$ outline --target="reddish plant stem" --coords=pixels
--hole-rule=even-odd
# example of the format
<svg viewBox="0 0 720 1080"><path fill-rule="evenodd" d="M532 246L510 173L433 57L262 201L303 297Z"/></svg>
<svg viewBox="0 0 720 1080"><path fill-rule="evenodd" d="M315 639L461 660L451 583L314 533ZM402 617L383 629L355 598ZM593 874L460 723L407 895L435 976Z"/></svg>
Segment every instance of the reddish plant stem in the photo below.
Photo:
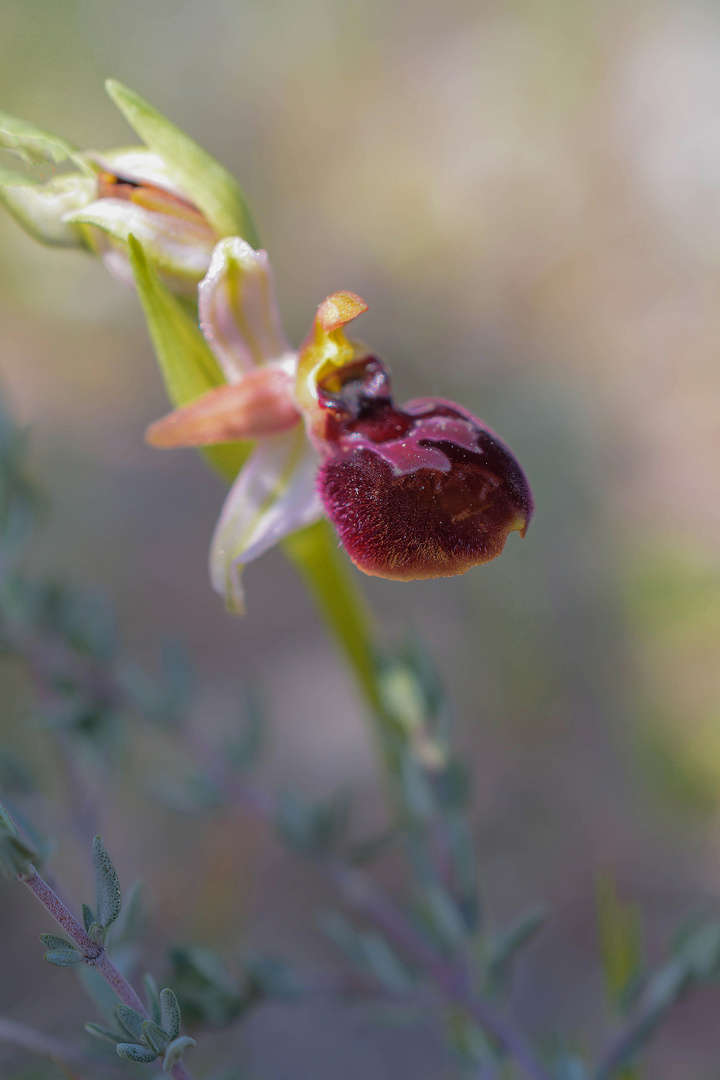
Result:
<svg viewBox="0 0 720 1080"><path fill-rule="evenodd" d="M144 1004L128 981L109 959L103 947L92 940L80 923L37 871L33 869L33 873L28 877L21 876L17 879L30 890L78 948L85 963L95 967L112 988L122 1003L132 1008L146 1019L151 1019ZM193 1080L184 1063L180 1061L173 1067L171 1075L177 1080Z"/></svg>

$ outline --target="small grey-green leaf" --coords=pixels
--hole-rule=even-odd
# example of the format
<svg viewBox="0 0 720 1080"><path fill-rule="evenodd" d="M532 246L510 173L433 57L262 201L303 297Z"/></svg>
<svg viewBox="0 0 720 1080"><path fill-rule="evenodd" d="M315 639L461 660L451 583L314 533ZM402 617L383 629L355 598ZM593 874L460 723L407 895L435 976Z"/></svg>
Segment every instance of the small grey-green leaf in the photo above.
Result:
<svg viewBox="0 0 720 1080"><path fill-rule="evenodd" d="M121 893L118 875L107 851L100 835L96 835L93 841L92 858L96 876L98 920L103 927L107 928L119 915L121 908Z"/></svg>
<svg viewBox="0 0 720 1080"><path fill-rule="evenodd" d="M170 1041L170 1036L157 1024L149 1020L144 1022L142 1028L144 1040L150 1048L154 1050L157 1054L164 1053Z"/></svg>
<svg viewBox="0 0 720 1080"><path fill-rule="evenodd" d="M73 943L62 937L56 935L44 933L40 935L41 941L50 949L66 949L73 950L76 948Z"/></svg>
<svg viewBox="0 0 720 1080"><path fill-rule="evenodd" d="M179 1005L175 994L171 989L165 988L160 993L160 1000L161 1018L160 1025L165 1032L167 1032L172 1040L176 1040L179 1034L181 1018Z"/></svg>
<svg viewBox="0 0 720 1080"><path fill-rule="evenodd" d="M181 1059L186 1049L196 1045L196 1041L188 1036L183 1036L177 1038L171 1042L166 1051L163 1063L163 1068L166 1073L170 1073L177 1062Z"/></svg>
<svg viewBox="0 0 720 1080"><path fill-rule="evenodd" d="M128 1032L131 1036L139 1041L143 1035L143 1025L145 1021L145 1017L129 1006L122 1004L117 1004L113 1010L117 1018L122 1025Z"/></svg>
<svg viewBox="0 0 720 1080"><path fill-rule="evenodd" d="M115 1045L122 1041L123 1036L101 1025L87 1021L84 1026L87 1032L97 1038L110 1042Z"/></svg>
<svg viewBox="0 0 720 1080"><path fill-rule="evenodd" d="M127 1043L120 1043L115 1047L119 1056L128 1060L144 1063L149 1063L155 1060L158 1056L153 1050L139 1045Z"/></svg>
<svg viewBox="0 0 720 1080"><path fill-rule="evenodd" d="M106 930L99 922L95 921L88 926L87 931L88 935L95 944L104 944L106 937Z"/></svg>
<svg viewBox="0 0 720 1080"><path fill-rule="evenodd" d="M47 951L43 957L45 961L55 966L66 967L78 962L81 958L80 954L73 948L59 948Z"/></svg>
<svg viewBox="0 0 720 1080"><path fill-rule="evenodd" d="M83 921L86 932L89 932L90 927L96 920L93 912L89 905L82 903L82 909Z"/></svg>

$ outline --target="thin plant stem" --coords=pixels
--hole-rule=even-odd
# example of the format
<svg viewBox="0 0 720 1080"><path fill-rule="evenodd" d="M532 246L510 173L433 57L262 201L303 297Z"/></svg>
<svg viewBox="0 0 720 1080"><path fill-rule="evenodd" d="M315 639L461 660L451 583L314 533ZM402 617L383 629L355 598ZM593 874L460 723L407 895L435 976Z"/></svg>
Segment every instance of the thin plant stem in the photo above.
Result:
<svg viewBox="0 0 720 1080"><path fill-rule="evenodd" d="M334 637L342 648L364 696L375 713L382 712L382 701L378 684L376 633L373 617L360 590L355 583L329 523L323 520L290 536L283 541L283 549L297 570Z"/></svg>
<svg viewBox="0 0 720 1080"><path fill-rule="evenodd" d="M462 1007L501 1048L520 1065L531 1080L553 1080L528 1043L492 1005L473 994L464 973L451 966L414 927L400 907L366 874L335 854L317 854L314 864L348 906L375 924L412 963L420 968L446 999ZM272 825L274 812L272 801L262 792L242 782L217 756L196 731L184 727L183 735L196 760L200 760L234 800L258 818Z"/></svg>
<svg viewBox="0 0 720 1080"><path fill-rule="evenodd" d="M95 967L114 991L122 1003L135 1010L146 1019L151 1019L144 1004L131 985L108 957L103 946L93 941L86 932L84 928L38 872L33 868L32 874L17 879L28 888L78 948L85 963ZM191 1080L191 1075L181 1060L174 1065L171 1074L177 1080Z"/></svg>

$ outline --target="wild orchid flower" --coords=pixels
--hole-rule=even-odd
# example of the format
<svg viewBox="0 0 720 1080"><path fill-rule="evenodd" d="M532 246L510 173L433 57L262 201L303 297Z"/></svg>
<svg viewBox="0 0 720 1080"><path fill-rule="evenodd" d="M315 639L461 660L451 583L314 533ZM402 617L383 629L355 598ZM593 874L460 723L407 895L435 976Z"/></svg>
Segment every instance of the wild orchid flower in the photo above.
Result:
<svg viewBox="0 0 720 1080"><path fill-rule="evenodd" d="M200 326L228 381L151 425L146 438L154 447L209 446L235 440L254 440L256 445L228 495L212 540L210 564L212 582L234 611L242 611L241 568L284 537L327 514L354 563L367 574L402 580L454 575L499 556L511 531L525 532L534 509L528 482L511 452L491 430L463 408L441 399L418 399L400 407L393 400L388 369L364 344L348 340L343 328L368 307L355 293L338 292L320 304L310 334L297 353L291 349L282 331L267 254L234 237L217 244L208 274L199 286Z"/></svg>
<svg viewBox="0 0 720 1080"><path fill-rule="evenodd" d="M233 483L213 536L210 561L212 583L235 611L243 610L241 568L280 540L327 514L354 563L367 574L405 580L458 574L498 556L512 530L524 534L534 509L527 480L510 451L482 422L457 405L441 399L419 399L398 407L393 399L388 368L367 347L346 337L344 327L368 306L352 292L335 293L319 306L310 334L298 352L291 348L281 328L268 256L260 249L241 189L224 167L134 92L111 80L107 92L145 145L124 150L81 152L61 138L0 113L0 147L18 153L30 168L30 176L0 171L0 198L25 229L45 243L84 248L99 256L115 277L136 284L171 398L180 408L148 429L152 445L209 447L208 457ZM71 169L40 182L31 170L39 165ZM173 295L198 301L199 331L193 306Z"/></svg>
<svg viewBox="0 0 720 1080"><path fill-rule="evenodd" d="M84 249L100 257L109 271L126 284L134 283L127 255L129 235L135 236L167 286L175 293L194 299L199 282L207 272L214 247L221 237L237 233L257 243L242 192L229 172L185 134L135 93L112 80L107 83L108 94L146 145L105 151L81 151L65 140L8 115L0 113L0 147L21 156L28 167L25 172L0 170L0 199L18 221L33 237L51 245ZM35 173L48 171L48 166L55 175L41 182Z"/></svg>

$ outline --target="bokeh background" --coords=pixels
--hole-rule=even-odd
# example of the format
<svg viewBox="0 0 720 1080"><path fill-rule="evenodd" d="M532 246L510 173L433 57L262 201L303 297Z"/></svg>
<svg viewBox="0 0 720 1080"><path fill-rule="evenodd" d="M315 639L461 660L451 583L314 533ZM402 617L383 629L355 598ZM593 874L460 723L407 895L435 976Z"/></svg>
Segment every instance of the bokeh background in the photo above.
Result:
<svg viewBox="0 0 720 1080"><path fill-rule="evenodd" d="M498 430L523 461L536 493L537 515L525 542L513 535L501 560L456 580L410 584L366 582L387 631L416 628L437 656L456 702L458 743L475 764L474 826L488 901L498 923L538 900L554 913L521 970L513 1008L534 1035L558 1029L593 1045L604 1018L592 897L599 867L613 868L624 896L640 900L647 954L658 955L672 922L696 903L716 905L720 880L720 16L711 3L658 0L364 0L202 0L1 0L0 105L90 148L134 141L101 88L109 74L135 87L239 175L274 265L283 315L292 340L303 337L319 300L340 287L360 292L371 305L360 332L392 366L400 397L438 394L461 401ZM159 453L143 445L143 428L166 407L136 299L86 256L36 247L7 216L0 218L0 384L15 416L30 429L32 463L53 504L35 560L103 589L115 599L127 651L152 669L167 636L184 641L203 676L196 721L217 730L236 721L239 687L252 680L273 718L273 747L263 780L320 794L351 781L360 834L382 822L371 740L351 686L291 569L275 551L247 571L248 617L232 621L207 585L206 551L224 490L190 452ZM247 944L280 950L302 963L329 968L340 963L315 926L315 911L330 899L311 871L238 813L217 815L211 831L159 807L131 782L107 792L102 829L125 881L143 877L162 919L149 954L156 965L169 941L192 939L232 951ZM229 1056L261 1080L435 1080L453 1075L432 1031L374 1029L357 1008L317 1001L294 1009L270 1007L205 1049L207 1062ZM88 1012L68 973L44 966L36 934L50 927L18 887L2 886L0 1012L49 1031L73 1034ZM709 991L679 1009L653 1046L647 1072L658 1080L717 1076L719 994ZM58 811L59 866L77 900L89 895L88 867ZM3 739L24 752L41 736L22 727L22 703L10 678L0 719ZM41 1075L0 1047L1 1074ZM400 888L401 864L391 854L377 869L390 888Z"/></svg>

